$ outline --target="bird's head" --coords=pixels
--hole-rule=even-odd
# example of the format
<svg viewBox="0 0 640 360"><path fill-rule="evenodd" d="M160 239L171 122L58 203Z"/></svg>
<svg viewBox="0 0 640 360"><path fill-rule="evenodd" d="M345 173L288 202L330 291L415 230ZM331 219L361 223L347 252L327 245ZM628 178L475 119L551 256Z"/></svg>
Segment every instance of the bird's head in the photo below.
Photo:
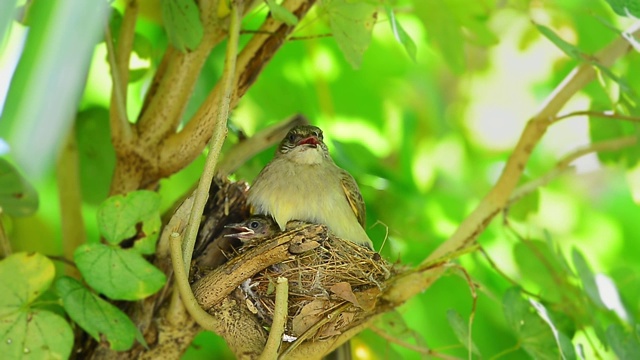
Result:
<svg viewBox="0 0 640 360"><path fill-rule="evenodd" d="M277 154L289 154L295 162L306 163L316 163L321 162L324 158L328 157L328 149L326 145L323 141L323 133L321 129L312 125L303 125L292 128L281 142L278 149Z"/></svg>
<svg viewBox="0 0 640 360"><path fill-rule="evenodd" d="M226 225L225 228L233 230L236 232L224 236L236 238L244 242L251 240L266 238L276 233L277 227L274 221L270 217L258 215L255 215L242 222Z"/></svg>

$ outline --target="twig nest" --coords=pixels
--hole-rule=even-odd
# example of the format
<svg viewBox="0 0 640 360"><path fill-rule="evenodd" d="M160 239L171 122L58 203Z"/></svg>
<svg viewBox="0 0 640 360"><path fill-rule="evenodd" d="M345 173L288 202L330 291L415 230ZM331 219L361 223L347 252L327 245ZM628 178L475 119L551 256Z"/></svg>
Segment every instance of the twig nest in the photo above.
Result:
<svg viewBox="0 0 640 360"><path fill-rule="evenodd" d="M275 286L277 277L285 277L289 280L288 317L284 338L293 341L300 338L314 340L323 339L337 335L354 325L369 311L374 309L377 296L383 289L385 281L391 277L392 267L375 252L349 241L334 237L324 226L315 225L325 231L305 232L290 242L289 250L291 254L287 260L268 267L245 281L240 287L246 299L246 304L250 311L259 317L264 327L270 327L275 307ZM245 253L268 239L257 242L244 244L237 252ZM295 222L288 225L292 231L305 223Z"/></svg>

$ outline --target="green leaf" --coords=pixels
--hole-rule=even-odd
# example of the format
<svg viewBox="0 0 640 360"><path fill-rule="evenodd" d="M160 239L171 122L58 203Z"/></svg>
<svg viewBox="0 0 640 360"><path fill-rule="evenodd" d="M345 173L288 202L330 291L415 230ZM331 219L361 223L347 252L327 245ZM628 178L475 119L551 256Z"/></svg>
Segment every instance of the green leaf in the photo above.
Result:
<svg viewBox="0 0 640 360"><path fill-rule="evenodd" d="M564 284L569 287L566 273L562 265L558 262L546 243L539 241L528 241L519 243L514 246L514 257L519 269L524 278L533 282L537 285L542 296L550 301L560 301L564 292Z"/></svg>
<svg viewBox="0 0 640 360"><path fill-rule="evenodd" d="M595 279L594 275L582 254L580 253L578 249L574 248L573 247L572 254L573 263L576 269L577 273L581 280L584 289L586 293L589 297L595 304L601 308L606 308L602 301L600 297L597 285Z"/></svg>
<svg viewBox="0 0 640 360"><path fill-rule="evenodd" d="M68 323L61 317L49 311L33 309L29 306L49 288L53 280L55 273L54 265L49 259L38 253L26 253L22 252L11 255L0 262L0 328L0 353L6 359L48 359L55 358L64 359L69 357L73 344L73 333Z"/></svg>
<svg viewBox="0 0 640 360"><path fill-rule="evenodd" d="M632 333L625 332L625 331L619 324L611 324L606 331L606 337L612 349L619 358L623 360L640 359L640 343L637 337Z"/></svg>
<svg viewBox="0 0 640 360"><path fill-rule="evenodd" d="M568 56L574 59L579 61L583 61L586 56L578 48L571 44L565 41L560 37L551 29L545 26L536 24L536 26L540 33L553 43L555 45Z"/></svg>
<svg viewBox="0 0 640 360"><path fill-rule="evenodd" d="M523 348L527 353L535 359L548 360L556 360L562 357L555 338L551 329L547 323L535 312L527 301L521 297L519 288L511 288L505 292L503 299L503 308L507 324L513 329Z"/></svg>
<svg viewBox="0 0 640 360"><path fill-rule="evenodd" d="M272 15L274 19L281 21L289 25L293 26L298 24L298 18L286 8L276 3L275 0L266 0L267 4Z"/></svg>
<svg viewBox="0 0 640 360"><path fill-rule="evenodd" d="M616 14L623 16L630 17L640 18L640 1L636 0L606 0Z"/></svg>
<svg viewBox="0 0 640 360"><path fill-rule="evenodd" d="M477 347L471 338L469 332L469 326L467 321L465 321L457 311L453 309L449 309L447 312L447 317L448 321L454 332L459 342L465 346L469 350L473 353L480 356L480 353Z"/></svg>
<svg viewBox="0 0 640 360"><path fill-rule="evenodd" d="M0 262L0 301L0 316L19 309L32 302L50 287L55 275L55 269L52 261L43 255L38 253L29 253L21 252L11 255Z"/></svg>
<svg viewBox="0 0 640 360"><path fill-rule="evenodd" d="M482 46L494 45L499 41L488 25L488 8L484 2L474 1L444 0L413 0L415 12L427 31L428 38L440 51L447 64L454 72L459 73L463 72L466 66L465 51L465 43L469 42Z"/></svg>
<svg viewBox="0 0 640 360"><path fill-rule="evenodd" d="M65 319L58 315L48 311L40 310L23 310L0 318L0 352L4 359L69 359L73 345L74 337L72 329Z"/></svg>
<svg viewBox="0 0 640 360"><path fill-rule="evenodd" d="M37 192L20 174L14 166L4 159L0 158L0 208L8 214L12 216L27 216L32 214L38 209L39 201Z"/></svg>
<svg viewBox="0 0 640 360"><path fill-rule="evenodd" d="M629 86L624 79L622 79L617 76L607 67L599 63L595 58L584 53L573 45L565 41L554 32L554 31L547 27L542 25L536 25L541 34L542 34L559 48L563 52L570 57L581 62L585 62L592 65L598 70L609 78L617 83L622 91L634 99L637 97L634 92Z"/></svg>
<svg viewBox="0 0 640 360"><path fill-rule="evenodd" d="M589 117L589 128L590 138L592 142L597 142L605 140L609 140L621 137L624 135L623 124L619 121L606 121L608 120L593 117ZM622 157L622 153L619 151L615 151L611 152L598 152L597 155L600 161L607 163L616 163L620 161Z"/></svg>
<svg viewBox="0 0 640 360"><path fill-rule="evenodd" d="M81 246L75 251L74 258L78 268L89 285L96 290L112 299L123 300L136 300L144 298L158 291L166 283L166 276L158 269L149 263L136 252L102 244L86 244Z"/></svg>
<svg viewBox="0 0 640 360"><path fill-rule="evenodd" d="M110 348L117 351L121 351L130 349L139 331L129 317L116 307L92 293L80 283L74 279L65 276L57 279L55 286L58 294L62 300L64 308L70 317L81 327L85 330L96 340L100 342L105 341L110 344Z"/></svg>
<svg viewBox="0 0 640 360"><path fill-rule="evenodd" d="M361 0L360 1L352 2L345 0L322 0L319 5L321 10L328 15L329 24L334 37L346 59L355 69L359 68L362 61L362 57L369 45L371 40L371 33L377 17L376 6L370 4Z"/></svg>
<svg viewBox="0 0 640 360"><path fill-rule="evenodd" d="M183 52L195 49L200 43L203 37L204 32L200 17L200 12L195 0L162 0L162 18L170 41L175 48Z"/></svg>
<svg viewBox="0 0 640 360"><path fill-rule="evenodd" d="M114 244L118 244L127 239L135 238L134 247L143 254L149 254L153 253L155 249L155 245L161 224L159 212L160 198L158 194L152 191L140 190L123 195L119 195L108 198L98 209L98 225L101 232L109 243Z"/></svg>
<svg viewBox="0 0 640 360"><path fill-rule="evenodd" d="M559 328L556 324L552 316L542 304L533 300L528 301L533 307L540 318L545 321L550 328L555 339L563 359L567 359L571 360L576 358L575 350L571 341Z"/></svg>
<svg viewBox="0 0 640 360"><path fill-rule="evenodd" d="M532 192L526 195L520 199L515 203L509 207L508 215L512 218L521 221L525 221L530 214L533 214L538 211L539 205L540 193L538 189L537 189Z"/></svg>
<svg viewBox="0 0 640 360"><path fill-rule="evenodd" d="M399 42L403 45L409 56L415 63L416 61L417 47L412 39L397 20L394 13L393 9L389 6L385 6L390 25L395 38Z"/></svg>

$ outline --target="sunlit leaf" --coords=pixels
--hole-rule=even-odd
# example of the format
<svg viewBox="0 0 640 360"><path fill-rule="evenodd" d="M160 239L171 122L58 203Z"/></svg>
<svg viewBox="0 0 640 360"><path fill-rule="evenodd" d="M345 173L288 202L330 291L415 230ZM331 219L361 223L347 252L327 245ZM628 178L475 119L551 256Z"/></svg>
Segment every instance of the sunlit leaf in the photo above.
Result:
<svg viewBox="0 0 640 360"><path fill-rule="evenodd" d="M183 52L194 49L199 45L202 40L204 31L201 21L199 8L194 0L162 0L161 4L162 8L162 16L166 31L171 42L174 47Z"/></svg>
<svg viewBox="0 0 640 360"><path fill-rule="evenodd" d="M599 63L595 58L584 53L575 46L565 41L552 30L546 26L540 25L536 25L541 34L543 35L567 55L577 61L589 63L609 78L617 83L622 91L635 98L636 96L625 80L617 76L607 67Z"/></svg>
<svg viewBox="0 0 640 360"><path fill-rule="evenodd" d="M39 202L38 195L35 190L20 174L14 166L4 159L0 158L0 207L3 211L12 216L25 216L33 214L38 208Z"/></svg>
<svg viewBox="0 0 640 360"><path fill-rule="evenodd" d="M536 26L540 33L548 39L562 51L568 56L576 60L580 61L584 61L585 55L578 48L564 40L553 31L549 28L545 26L536 24Z"/></svg>
<svg viewBox="0 0 640 360"><path fill-rule="evenodd" d="M79 269L87 283L96 290L112 299L127 300L136 300L144 298L158 291L166 281L166 276L158 269L144 259L137 253L117 247L100 244L86 244L79 247L74 254L74 258Z"/></svg>
<svg viewBox="0 0 640 360"><path fill-rule="evenodd" d="M134 342L138 330L129 317L116 307L92 293L79 282L69 277L60 277L56 282L55 286L58 294L62 300L65 309L71 318L97 341L105 341L109 343L111 349L118 351L130 349Z"/></svg>
<svg viewBox="0 0 640 360"><path fill-rule="evenodd" d="M602 308L606 308L605 307L600 297L598 289L593 272L591 270L584 257L579 251L578 249L574 248L572 251L572 255L573 263L580 278L583 286L586 293L593 302L598 306Z"/></svg>
<svg viewBox="0 0 640 360"><path fill-rule="evenodd" d="M514 257L519 269L525 279L532 281L537 285L540 290L542 296L550 301L559 301L563 293L565 293L565 284L569 287L569 282L563 268L558 261L555 260L555 256L544 242L538 241L529 241L516 244L514 248Z"/></svg>
<svg viewBox="0 0 640 360"><path fill-rule="evenodd" d="M69 325L62 317L49 311L31 308L31 304L49 288L53 280L55 273L54 265L49 259L38 253L16 253L0 261L0 320L0 354L7 359L48 359L53 358L66 359L70 355L73 342L73 333Z"/></svg>
<svg viewBox="0 0 640 360"><path fill-rule="evenodd" d="M447 312L447 317L449 324L453 330L459 342L465 346L469 350L475 354L480 356L480 353L476 345L471 338L469 332L469 325L456 310L450 308Z"/></svg>
<svg viewBox="0 0 640 360"><path fill-rule="evenodd" d="M509 207L508 216L514 219L523 221L527 219L528 215L532 214L538 211L540 196L539 190L535 190L530 193L526 195Z"/></svg>
<svg viewBox="0 0 640 360"><path fill-rule="evenodd" d="M403 45L409 56L415 63L416 57L417 49L414 41L404 29L396 18L395 14L393 10L390 6L385 6L385 8L393 34L397 41Z"/></svg>
<svg viewBox="0 0 640 360"><path fill-rule="evenodd" d="M549 326L554 337L563 359L567 360L571 360L576 358L575 350L571 341L565 334L560 331L559 327L555 324L554 320L543 304L533 300L529 300L529 302L533 307L540 318Z"/></svg>
<svg viewBox="0 0 640 360"><path fill-rule="evenodd" d="M483 46L495 45L499 39L494 35L487 22L487 8L482 2L450 0L414 0L415 13L424 25L430 42L434 44L440 51L448 66L457 73L463 72L466 68L465 49L465 43L468 42Z"/></svg>
<svg viewBox="0 0 640 360"><path fill-rule="evenodd" d="M297 17L287 9L281 5L277 4L275 0L266 0L267 4L272 15L274 19L281 21L289 25L297 25L298 21Z"/></svg>
<svg viewBox="0 0 640 360"><path fill-rule="evenodd" d="M357 1L337 0L321 0L320 7L323 12L327 14L332 33L338 45L348 62L355 68L359 68L362 61L362 57L364 53L369 46L371 39L371 33L377 17L376 6L362 0Z"/></svg>
<svg viewBox="0 0 640 360"><path fill-rule="evenodd" d="M561 354L552 331L548 324L541 318L537 314L526 300L522 298L518 288L511 288L505 292L503 299L503 309L507 323L515 333L525 351L531 356L536 359L557 359L561 358Z"/></svg>
<svg viewBox="0 0 640 360"><path fill-rule="evenodd" d="M112 244L118 244L124 240L132 238L136 236L134 240L134 246L140 251L145 254L149 254L153 252L155 244L161 224L159 212L160 198L157 193L151 191L139 190L123 195L119 195L108 198L98 209L98 226L108 242Z"/></svg>
<svg viewBox="0 0 640 360"><path fill-rule="evenodd" d="M640 359L640 343L638 339L638 334L626 332L619 324L611 324L606 331L606 337L613 350L618 357L623 360Z"/></svg>
<svg viewBox="0 0 640 360"><path fill-rule="evenodd" d="M606 0L608 4L609 4L616 14L623 16L630 17L640 18L640 0Z"/></svg>

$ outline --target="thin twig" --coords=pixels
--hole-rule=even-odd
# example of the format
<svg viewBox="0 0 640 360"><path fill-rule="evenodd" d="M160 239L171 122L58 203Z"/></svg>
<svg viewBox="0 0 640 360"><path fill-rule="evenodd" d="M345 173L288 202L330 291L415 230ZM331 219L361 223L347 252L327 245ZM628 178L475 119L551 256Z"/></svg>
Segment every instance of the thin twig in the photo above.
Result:
<svg viewBox="0 0 640 360"><path fill-rule="evenodd" d="M269 360L277 358L278 351L282 342L282 337L284 333L288 312L288 279L285 277L278 277L276 283L275 307L272 324L267 341L263 351L258 359L261 360Z"/></svg>
<svg viewBox="0 0 640 360"><path fill-rule="evenodd" d="M209 153L206 160L204 171L200 179L196 193L189 223L186 230L186 236L183 250L185 266L189 267L202 215L208 196L209 191L222 146L227 133L227 121L229 113L230 101L235 85L235 72L238 49L238 41L241 22L241 16L243 4L243 0L234 0L231 5L231 17L228 42L226 52L225 64L222 82L223 86L223 91L219 102L216 123L214 123L213 136L211 137Z"/></svg>
<svg viewBox="0 0 640 360"><path fill-rule="evenodd" d="M417 345L406 342L391 335L376 326L373 326L369 328L375 333L387 341L391 342L408 349L419 353L425 355L427 355L447 360L460 360L456 357L444 354L438 353L430 349Z"/></svg>
<svg viewBox="0 0 640 360"><path fill-rule="evenodd" d="M493 269L501 276L514 286L520 287L521 291L526 294L537 299L540 299L540 296L533 293L523 288L521 284L517 282L510 277L502 270L496 264L483 247L479 247L479 251L484 257Z"/></svg>
<svg viewBox="0 0 640 360"><path fill-rule="evenodd" d="M566 171L570 164L575 160L585 155L596 152L615 151L619 150L623 148L635 145L639 139L635 136L624 137L593 143L578 149L568 154L561 159L550 172L519 187L513 193L507 204L507 208L515 203L538 188L547 184L555 178Z"/></svg>
<svg viewBox="0 0 640 360"><path fill-rule="evenodd" d="M618 114L611 112L600 112L588 110L583 110L579 111L576 111L554 117L551 122L556 122L567 118L579 116L585 116L611 119L627 121L640 123L640 117Z"/></svg>

